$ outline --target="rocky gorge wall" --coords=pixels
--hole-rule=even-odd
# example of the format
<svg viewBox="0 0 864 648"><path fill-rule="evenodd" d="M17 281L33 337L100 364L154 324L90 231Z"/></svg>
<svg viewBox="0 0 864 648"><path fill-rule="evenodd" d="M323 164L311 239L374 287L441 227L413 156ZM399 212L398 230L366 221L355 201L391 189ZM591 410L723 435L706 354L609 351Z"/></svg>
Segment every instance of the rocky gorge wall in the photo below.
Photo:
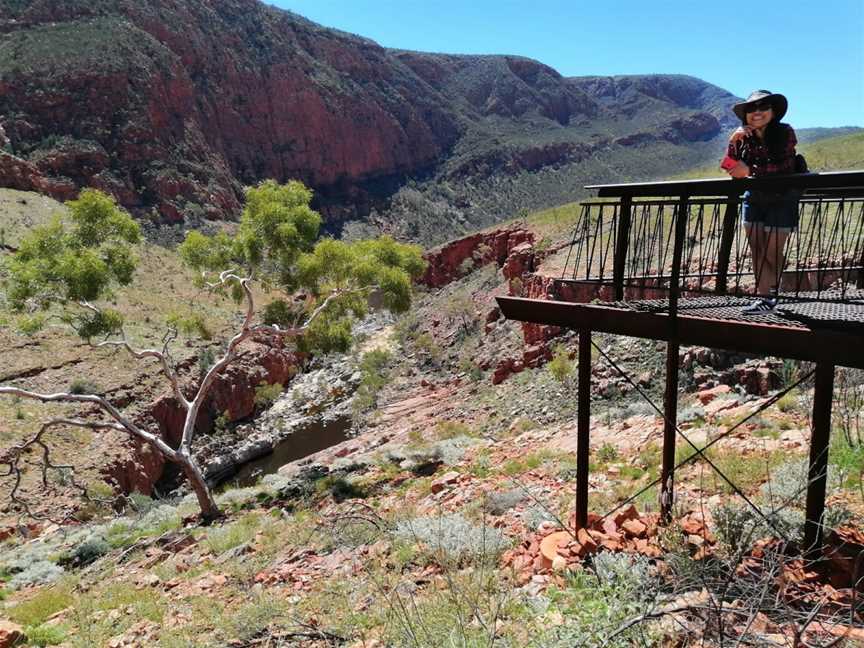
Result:
<svg viewBox="0 0 864 648"><path fill-rule="evenodd" d="M410 178L423 178L438 169L444 181L468 182L500 175L516 177L550 167L580 164L614 149L623 152L656 145L682 149L671 160L693 157L692 145L717 137L724 125L721 107L735 97L696 78L664 76L651 81L616 78L589 82L566 78L542 63L514 56L459 56L388 50L365 38L326 28L255 0L228 0L212 3L171 0L29 0L4 4L0 30L0 186L40 191L64 201L88 185L112 193L125 208L158 222L199 222L203 218L235 218L242 199L242 187L266 179L299 179L316 190L316 205L333 221L364 217ZM506 195L495 208L508 215ZM659 131L657 115L671 115Z"/></svg>

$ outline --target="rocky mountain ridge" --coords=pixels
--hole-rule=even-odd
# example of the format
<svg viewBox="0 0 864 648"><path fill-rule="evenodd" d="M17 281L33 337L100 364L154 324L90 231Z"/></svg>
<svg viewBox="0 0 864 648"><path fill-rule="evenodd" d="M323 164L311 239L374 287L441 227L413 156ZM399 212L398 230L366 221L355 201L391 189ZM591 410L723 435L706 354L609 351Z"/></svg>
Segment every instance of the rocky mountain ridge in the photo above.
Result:
<svg viewBox="0 0 864 648"><path fill-rule="evenodd" d="M646 173L644 159L669 160L669 172L701 162L714 153L720 133L731 125L732 94L692 77L674 76L566 78L539 62L514 56L460 56L390 50L364 38L321 27L299 16L252 0L213 3L187 0L98 1L0 0L0 185L70 198L84 185L112 192L125 207L159 222L199 223L202 218L222 219L236 216L243 186L267 178L298 178L312 186L334 232L347 220L370 221L376 228L427 241L432 237L421 228L402 227L394 194L409 181L445 188L457 213L427 214L450 235L506 217L524 206L540 207L578 197L582 176L615 180Z"/></svg>

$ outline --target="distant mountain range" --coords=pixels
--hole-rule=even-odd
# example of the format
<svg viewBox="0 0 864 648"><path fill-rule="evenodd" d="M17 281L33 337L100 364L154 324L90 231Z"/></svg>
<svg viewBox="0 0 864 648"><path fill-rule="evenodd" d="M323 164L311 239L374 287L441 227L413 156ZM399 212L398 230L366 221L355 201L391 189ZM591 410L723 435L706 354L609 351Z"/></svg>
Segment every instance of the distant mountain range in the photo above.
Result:
<svg viewBox="0 0 864 648"><path fill-rule="evenodd" d="M726 133L736 124L730 108L737 98L724 90L693 77L669 75L566 78L537 61L512 56L457 56L386 49L367 39L319 26L295 14L249 0L0 0L0 186L39 190L64 200L86 185L110 191L127 209L155 221L200 224L203 219L236 218L244 186L266 178L299 178L316 190L316 205L326 214L331 232L349 234L386 231L430 243L532 209L574 200L585 183L666 176L718 157Z"/></svg>

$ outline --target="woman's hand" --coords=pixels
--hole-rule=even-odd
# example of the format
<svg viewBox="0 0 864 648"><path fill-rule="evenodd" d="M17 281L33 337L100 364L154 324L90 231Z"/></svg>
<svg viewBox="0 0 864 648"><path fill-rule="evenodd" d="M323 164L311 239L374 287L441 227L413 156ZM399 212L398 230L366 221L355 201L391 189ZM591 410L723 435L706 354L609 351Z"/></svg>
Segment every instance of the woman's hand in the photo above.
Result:
<svg viewBox="0 0 864 648"><path fill-rule="evenodd" d="M734 143L744 139L748 137L752 134L754 129L749 126L741 126L732 133L730 137L730 143Z"/></svg>
<svg viewBox="0 0 864 648"><path fill-rule="evenodd" d="M745 178L751 175L749 166L743 162L739 160L736 166L732 168L728 171L729 175L737 179Z"/></svg>

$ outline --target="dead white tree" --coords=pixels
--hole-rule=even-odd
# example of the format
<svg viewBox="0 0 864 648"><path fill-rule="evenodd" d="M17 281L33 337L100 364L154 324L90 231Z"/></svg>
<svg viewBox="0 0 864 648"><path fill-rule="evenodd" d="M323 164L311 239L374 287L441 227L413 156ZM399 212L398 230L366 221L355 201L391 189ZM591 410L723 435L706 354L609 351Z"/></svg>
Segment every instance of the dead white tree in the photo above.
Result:
<svg viewBox="0 0 864 648"><path fill-rule="evenodd" d="M157 431L144 429L103 396L68 392L40 393L12 385L0 385L0 394L46 402L95 406L103 416L94 422L80 417L56 417L46 422L32 437L0 454L0 465L6 464L5 476L13 477L12 497L20 502L21 456L32 447L43 448L43 483L47 482L46 471L52 467L44 437L47 431L60 426L119 431L145 443L181 468L197 498L204 520L211 520L222 515L193 453L197 420L218 376L237 358L240 344L258 331L295 340L309 349L345 348L350 342L350 319L365 313L370 292L377 289L383 295L385 307L403 311L410 303L411 279L424 269L419 248L399 244L387 238L346 243L326 239L316 242L321 218L308 207L312 194L297 181L280 186L270 180L247 190L247 204L236 238L220 235L209 237L191 231L180 250L184 262L203 273L219 272L217 281L201 284L214 291L231 291L237 301L246 304L242 322L221 355L202 377L192 398L187 398L169 348L177 332L164 335L162 348L137 349L127 340L120 313L94 305L95 299L107 297L110 286L130 284L135 264L131 246L141 238L137 224L107 196L87 189L77 201L68 202L74 227L70 233L58 222L34 230L7 264L7 296L14 307L31 310L35 304L44 308L61 306L66 321L95 348L117 348L140 360L155 359L185 415L181 439L175 449ZM256 306L251 284L259 277L271 286L280 284L290 292L301 288L307 297L300 307L290 307L286 301L273 301L279 308L265 309L265 321L256 323ZM239 264L245 271L221 269L230 264ZM79 313L74 316L67 310L74 305Z"/></svg>
<svg viewBox="0 0 864 648"><path fill-rule="evenodd" d="M186 413L179 447L173 448L162 439L158 432L143 429L102 396L61 392L46 394L9 386L0 386L0 394L46 402L60 402L92 405L98 407L109 420L93 421L64 417L58 417L47 421L33 437L11 449L7 462L20 456L25 449L38 444L46 452L44 465L51 468L43 436L48 429L60 426L78 427L93 430L111 430L121 432L146 443L168 460L177 464L182 470L195 493L204 519L210 520L219 516L220 512L200 468L194 458L192 446L199 414L211 391L217 376L237 358L239 344L257 332L265 332L284 337L298 337L306 332L331 302L347 291L334 291L320 303L302 325L290 328L254 323L255 305L249 277L240 277L229 270L220 274L218 282L207 285L212 288L223 287L234 282L242 288L246 304L244 319L240 329L230 340L224 353L206 372L191 400L184 395L169 349L169 343L173 336L166 335L163 349L136 349L125 339L104 341L91 345L95 348L114 347L123 349L136 359L155 358L160 364L162 373L170 384L174 397ZM20 487L21 471L9 464L7 474L15 476L14 497ZM94 306L88 305L95 312L100 312Z"/></svg>

